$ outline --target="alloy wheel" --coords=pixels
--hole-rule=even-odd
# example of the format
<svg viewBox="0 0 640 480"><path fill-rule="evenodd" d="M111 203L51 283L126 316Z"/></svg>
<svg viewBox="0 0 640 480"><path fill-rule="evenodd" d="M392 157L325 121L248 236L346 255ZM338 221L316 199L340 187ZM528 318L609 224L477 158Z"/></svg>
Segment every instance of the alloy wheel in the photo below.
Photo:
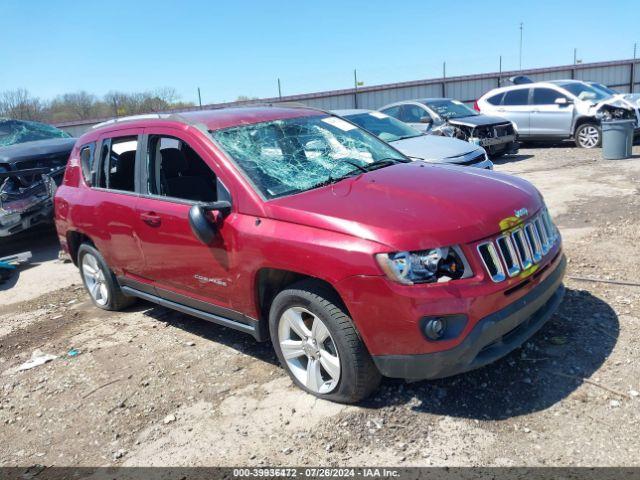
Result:
<svg viewBox="0 0 640 480"><path fill-rule="evenodd" d="M109 292L104 273L100 266L98 261L95 256L87 252L83 257L82 262L82 273L87 288L91 296L96 303L102 306L106 305L109 300Z"/></svg>
<svg viewBox="0 0 640 480"><path fill-rule="evenodd" d="M335 389L339 382L341 370L340 360L335 343L328 329L319 317L303 307L289 307L280 317L278 328L278 338L280 347L287 366L297 380L313 393L324 394L329 393Z"/></svg>
<svg viewBox="0 0 640 480"><path fill-rule="evenodd" d="M578 140L583 148L591 148L595 147L598 143L599 139L599 133L597 129L593 126L588 126L582 129L581 129L578 136Z"/></svg>

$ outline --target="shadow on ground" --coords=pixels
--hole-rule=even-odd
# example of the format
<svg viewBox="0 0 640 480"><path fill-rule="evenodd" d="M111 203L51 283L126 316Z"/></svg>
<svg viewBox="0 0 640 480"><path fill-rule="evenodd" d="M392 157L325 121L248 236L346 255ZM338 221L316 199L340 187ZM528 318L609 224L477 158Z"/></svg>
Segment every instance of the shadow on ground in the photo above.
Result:
<svg viewBox="0 0 640 480"><path fill-rule="evenodd" d="M359 405L371 409L411 403L413 411L483 420L501 420L546 409L568 396L599 368L611 353L617 341L619 326L617 315L607 303L586 291L567 289L565 299L549 322L521 348L495 363L475 371L444 379L409 383L395 379L384 379L378 391ZM249 335L142 301L130 310L140 311L154 319L184 330L205 340L220 343L257 359L274 365L278 363L270 342L257 342Z"/></svg>
<svg viewBox="0 0 640 480"><path fill-rule="evenodd" d="M522 154L518 154L514 155L505 155L491 160L496 165L500 165L516 163L529 159L534 157L534 155Z"/></svg>
<svg viewBox="0 0 640 480"><path fill-rule="evenodd" d="M557 312L545 326L521 348L495 363L481 369L445 379L404 384L401 380L385 379L378 393L363 403L363 407L376 408L411 403L413 411L483 420L501 420L546 409L568 396L599 368L610 354L617 341L619 326L617 315L607 303L585 291L568 290L565 298Z"/></svg>
<svg viewBox="0 0 640 480"><path fill-rule="evenodd" d="M142 300L128 310L142 312L147 316L200 337L204 340L211 341L230 347L242 353L253 357L257 359L274 365L278 364L278 360L270 342L258 342L248 334L225 327L157 305Z"/></svg>
<svg viewBox="0 0 640 480"><path fill-rule="evenodd" d="M0 257L3 257L23 252L29 251L33 254L31 260L26 263L20 265L5 282L0 283L0 290L8 290L17 284L19 277L21 271L25 271L39 263L51 260L58 258L60 247L55 229L52 224L43 224L10 237L0 239Z"/></svg>

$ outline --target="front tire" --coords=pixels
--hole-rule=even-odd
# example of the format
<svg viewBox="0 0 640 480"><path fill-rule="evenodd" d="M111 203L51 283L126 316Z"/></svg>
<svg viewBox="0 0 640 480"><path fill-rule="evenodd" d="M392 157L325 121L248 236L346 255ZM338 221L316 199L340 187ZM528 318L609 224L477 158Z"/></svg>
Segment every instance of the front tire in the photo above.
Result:
<svg viewBox="0 0 640 480"><path fill-rule="evenodd" d="M110 270L100 252L91 245L84 243L79 247L78 254L78 264L83 283L92 301L97 307L105 310L114 311L121 310L135 303L136 298L125 295L122 291L113 272Z"/></svg>
<svg viewBox="0 0 640 480"><path fill-rule="evenodd" d="M575 141L578 147L588 149L600 146L602 141L602 134L600 126L594 123L584 123L577 128L575 134Z"/></svg>
<svg viewBox="0 0 640 480"><path fill-rule="evenodd" d="M309 393L320 398L341 403L355 403L365 398L375 390L379 384L381 377L349 316L334 293L330 290L308 281L304 281L293 285L276 296L271 307L269 316L271 339L280 362L297 386Z"/></svg>

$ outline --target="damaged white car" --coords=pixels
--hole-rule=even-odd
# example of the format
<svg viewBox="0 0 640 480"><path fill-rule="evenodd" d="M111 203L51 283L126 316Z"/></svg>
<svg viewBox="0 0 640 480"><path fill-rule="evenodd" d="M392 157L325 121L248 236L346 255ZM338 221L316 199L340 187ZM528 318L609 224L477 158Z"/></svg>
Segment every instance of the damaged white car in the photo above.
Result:
<svg viewBox="0 0 640 480"><path fill-rule="evenodd" d="M10 236L43 222L52 221L53 207L52 201L56 186L60 184L69 155L76 140L57 128L42 123L0 118L0 238Z"/></svg>
<svg viewBox="0 0 640 480"><path fill-rule="evenodd" d="M585 82L576 80L555 80L543 82L526 81L526 76L524 81L512 86L491 90L477 100L476 106L483 113L499 115L512 121L516 127L520 140L542 140L547 141L573 139L578 146L584 148L592 148L600 146L602 140L601 121L629 119L635 120L635 135L640 133L636 111L627 101Z"/></svg>

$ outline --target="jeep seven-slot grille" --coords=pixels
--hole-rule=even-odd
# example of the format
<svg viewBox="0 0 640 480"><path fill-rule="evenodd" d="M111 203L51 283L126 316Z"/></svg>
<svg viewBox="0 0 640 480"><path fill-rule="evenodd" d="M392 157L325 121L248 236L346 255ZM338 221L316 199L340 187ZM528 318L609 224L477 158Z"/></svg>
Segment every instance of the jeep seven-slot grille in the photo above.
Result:
<svg viewBox="0 0 640 480"><path fill-rule="evenodd" d="M491 279L495 282L500 282L509 277L514 277L535 264L539 263L552 247L558 239L559 234L550 217L548 212L545 208L542 212L517 228L499 236L494 240L481 243L477 248L483 263Z"/></svg>

